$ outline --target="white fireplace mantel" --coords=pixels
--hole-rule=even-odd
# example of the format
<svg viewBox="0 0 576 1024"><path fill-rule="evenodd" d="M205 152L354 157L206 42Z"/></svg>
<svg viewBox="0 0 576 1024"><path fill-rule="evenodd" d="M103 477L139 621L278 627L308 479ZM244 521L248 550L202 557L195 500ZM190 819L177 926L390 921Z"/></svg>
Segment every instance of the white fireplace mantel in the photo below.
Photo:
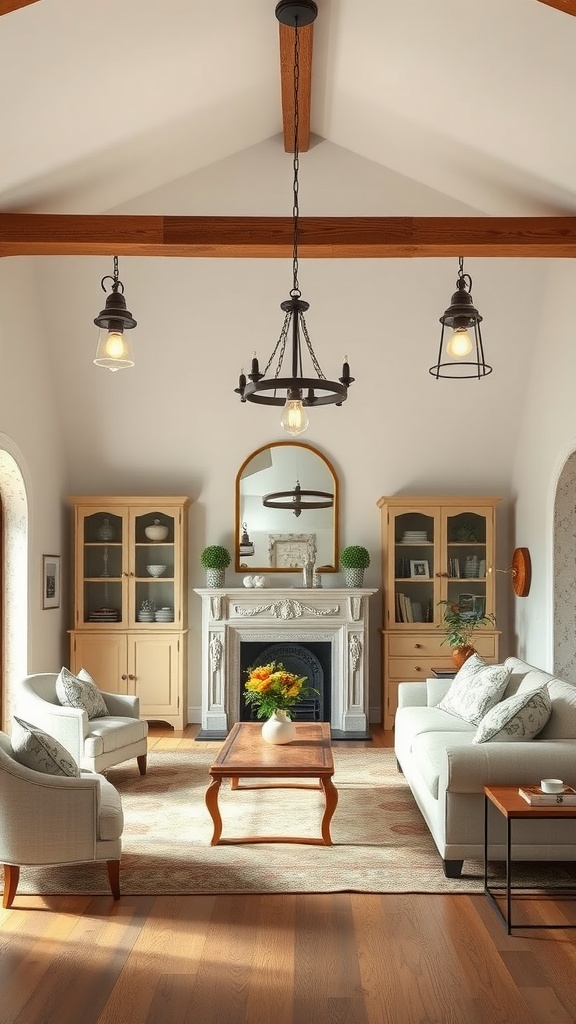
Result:
<svg viewBox="0 0 576 1024"><path fill-rule="evenodd" d="M261 641L271 643L328 641L331 646L331 727L333 736L343 738L365 738L368 734L368 600L377 590L348 588L344 589L201 588L194 591L202 598L202 730L198 738L223 738L240 717L241 684L240 651L242 641Z"/></svg>

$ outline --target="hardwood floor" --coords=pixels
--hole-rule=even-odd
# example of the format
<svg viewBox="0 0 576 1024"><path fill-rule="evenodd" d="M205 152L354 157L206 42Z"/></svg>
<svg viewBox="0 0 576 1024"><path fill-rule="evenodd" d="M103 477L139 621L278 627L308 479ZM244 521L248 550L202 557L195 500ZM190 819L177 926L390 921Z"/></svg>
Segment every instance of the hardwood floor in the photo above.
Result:
<svg viewBox="0 0 576 1024"><path fill-rule="evenodd" d="M116 904L111 897L16 897L13 910L0 910L0 1024L264 1024L536 1024L566 1024L576 1022L576 930L517 932L510 937L484 896L375 895L342 893L314 895L122 897ZM526 919L536 923L568 921L560 904L531 900L525 904ZM150 743L159 749L191 744L196 726L178 734L159 726L152 726ZM374 729L374 744L390 746L390 735Z"/></svg>

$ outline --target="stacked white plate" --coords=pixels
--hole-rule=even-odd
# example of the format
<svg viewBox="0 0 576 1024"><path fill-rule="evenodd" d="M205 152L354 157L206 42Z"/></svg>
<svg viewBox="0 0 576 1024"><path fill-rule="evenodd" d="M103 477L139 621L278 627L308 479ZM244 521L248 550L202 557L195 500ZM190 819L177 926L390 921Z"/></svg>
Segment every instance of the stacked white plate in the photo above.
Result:
<svg viewBox="0 0 576 1024"><path fill-rule="evenodd" d="M155 622L174 622L174 615L173 608L168 607L164 607L156 611L155 616Z"/></svg>
<svg viewBox="0 0 576 1024"><path fill-rule="evenodd" d="M428 538L427 531L419 531L416 530L412 531L405 531L403 535L402 541L406 543L412 543L427 542Z"/></svg>
<svg viewBox="0 0 576 1024"><path fill-rule="evenodd" d="M137 615L137 620L140 622L154 622L155 620L153 611L140 611Z"/></svg>

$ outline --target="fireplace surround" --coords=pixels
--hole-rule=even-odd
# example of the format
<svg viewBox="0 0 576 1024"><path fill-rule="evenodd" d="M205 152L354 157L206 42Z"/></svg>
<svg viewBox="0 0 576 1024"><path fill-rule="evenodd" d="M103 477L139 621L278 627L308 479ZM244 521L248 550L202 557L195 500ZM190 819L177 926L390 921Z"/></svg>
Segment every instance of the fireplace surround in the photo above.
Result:
<svg viewBox="0 0 576 1024"><path fill-rule="evenodd" d="M224 739L233 724L241 719L242 659L242 645L259 643L267 647L276 644L297 644L314 651L315 644L328 644L330 692L326 702L333 739L364 739L369 737L368 678L368 604L374 589L232 588L196 589L202 601L202 727L197 739Z"/></svg>

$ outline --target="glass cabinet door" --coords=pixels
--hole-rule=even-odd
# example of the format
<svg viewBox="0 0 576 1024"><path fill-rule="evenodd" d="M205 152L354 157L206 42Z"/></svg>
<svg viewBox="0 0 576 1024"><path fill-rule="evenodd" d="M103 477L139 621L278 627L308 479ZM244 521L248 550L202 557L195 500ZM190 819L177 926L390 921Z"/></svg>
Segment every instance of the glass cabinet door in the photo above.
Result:
<svg viewBox="0 0 576 1024"><path fill-rule="evenodd" d="M76 570L82 574L76 589L81 598L78 613L80 623L108 624L121 623L127 619L127 601L128 597L126 553L127 523L126 517L119 512L100 509L94 510L80 510L79 533L81 544Z"/></svg>
<svg viewBox="0 0 576 1024"><path fill-rule="evenodd" d="M434 622L434 611L436 603L440 598L439 559L440 521L438 510L430 509L398 509L394 514L394 553L388 564L393 568L393 579L388 582L389 592L394 595L394 609L390 608L392 622L396 624L430 623Z"/></svg>
<svg viewBox="0 0 576 1024"><path fill-rule="evenodd" d="M444 511L443 527L446 544L446 599L464 609L469 609L471 617L478 615L482 616L494 612L493 575L487 559L493 547L493 512L488 509L453 509Z"/></svg>
<svg viewBox="0 0 576 1024"><path fill-rule="evenodd" d="M160 623L167 626L180 620L179 595L180 586L178 557L179 547L179 521L175 510L149 508L133 512L132 521L133 555L133 604L131 608L131 624Z"/></svg>

